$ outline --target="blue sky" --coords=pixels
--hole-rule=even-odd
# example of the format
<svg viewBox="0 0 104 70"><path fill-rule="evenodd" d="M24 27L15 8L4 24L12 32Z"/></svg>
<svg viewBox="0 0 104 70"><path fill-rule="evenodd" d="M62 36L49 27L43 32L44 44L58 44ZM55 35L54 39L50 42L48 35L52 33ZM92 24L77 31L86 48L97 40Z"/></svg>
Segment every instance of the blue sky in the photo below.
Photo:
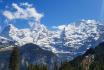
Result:
<svg viewBox="0 0 104 70"><path fill-rule="evenodd" d="M28 2L29 4L33 4L33 8L34 6L38 12L44 14L44 16L41 20L41 23L45 25L50 28L52 26L56 26L64 24L68 24L72 22L79 21L82 19L89 19L102 20L102 15L100 14L104 13L100 11L103 11L102 6L103 6L102 3L103 0L0 0L0 16L1 14L0 20L0 22L1 20L0 25L3 25L4 21L3 23L4 19L5 21L4 17L1 12L4 12L2 11L9 9L7 10L12 9L12 3L20 4L21 3ZM24 21L20 20L19 22L17 21L19 23L14 22L14 24L18 27L23 28L21 27L26 27L28 26L26 22L27 21ZM6 8L7 5L10 8Z"/></svg>

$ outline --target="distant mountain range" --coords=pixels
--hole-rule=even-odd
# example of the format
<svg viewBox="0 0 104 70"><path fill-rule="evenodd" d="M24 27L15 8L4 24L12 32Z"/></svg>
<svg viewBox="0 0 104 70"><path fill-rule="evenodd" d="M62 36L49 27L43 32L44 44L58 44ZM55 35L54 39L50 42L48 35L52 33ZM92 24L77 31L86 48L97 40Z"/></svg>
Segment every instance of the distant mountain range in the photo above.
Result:
<svg viewBox="0 0 104 70"><path fill-rule="evenodd" d="M73 23L66 25L62 25L54 27L55 28L57 28L52 30L47 29L45 25L39 23L35 23L31 28L20 29L16 28L13 24L9 24L8 26L4 28L0 34L1 38L0 36L1 49L2 48L2 44L4 44L9 45L5 47L8 47L12 45L22 46L26 44L31 43L38 45L43 49L46 50L51 51L61 58L64 59L65 57L65 61L67 58L68 60L72 59L77 56L84 53L85 51L91 47L94 47L99 44L99 43L104 41L104 24L101 23L97 21L93 20L82 20L79 22Z"/></svg>

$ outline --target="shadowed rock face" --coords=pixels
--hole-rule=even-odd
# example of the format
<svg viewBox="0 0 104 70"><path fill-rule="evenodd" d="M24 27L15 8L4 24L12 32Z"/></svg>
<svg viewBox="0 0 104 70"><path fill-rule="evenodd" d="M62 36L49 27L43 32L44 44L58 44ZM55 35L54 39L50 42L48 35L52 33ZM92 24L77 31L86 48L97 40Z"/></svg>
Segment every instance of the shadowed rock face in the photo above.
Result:
<svg viewBox="0 0 104 70"><path fill-rule="evenodd" d="M62 63L64 64L60 67L60 70L65 70L63 69L67 70L71 69L69 70L104 70L104 42L102 43L100 43L97 47L93 48L90 48L90 49L86 51L86 53L77 57L71 61L66 63Z"/></svg>

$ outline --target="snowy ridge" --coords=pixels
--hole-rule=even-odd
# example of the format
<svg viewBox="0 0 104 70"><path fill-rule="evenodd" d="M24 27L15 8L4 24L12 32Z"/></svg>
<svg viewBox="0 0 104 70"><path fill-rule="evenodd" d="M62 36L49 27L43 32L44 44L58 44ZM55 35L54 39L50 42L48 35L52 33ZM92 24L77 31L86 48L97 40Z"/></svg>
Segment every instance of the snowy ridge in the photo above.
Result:
<svg viewBox="0 0 104 70"><path fill-rule="evenodd" d="M50 50L55 53L59 53L64 52L68 53L80 51L80 52L82 52L91 47L96 46L93 44L97 44L96 45L100 42L104 40L104 36L103 38L104 32L104 25L94 20L84 20L80 21L81 22L65 25L61 25L56 27L56 29L52 31L47 29L46 26L45 26L39 22L38 22L34 24L33 24L31 28L21 29L16 28L15 26L11 24L9 25L5 28L4 29L1 33L1 37L2 36L6 38L11 40L16 41L17 46L18 45L22 45L21 46L28 43L32 43L36 44L40 46L44 49ZM79 49L83 49L84 50L79 51L81 50Z"/></svg>

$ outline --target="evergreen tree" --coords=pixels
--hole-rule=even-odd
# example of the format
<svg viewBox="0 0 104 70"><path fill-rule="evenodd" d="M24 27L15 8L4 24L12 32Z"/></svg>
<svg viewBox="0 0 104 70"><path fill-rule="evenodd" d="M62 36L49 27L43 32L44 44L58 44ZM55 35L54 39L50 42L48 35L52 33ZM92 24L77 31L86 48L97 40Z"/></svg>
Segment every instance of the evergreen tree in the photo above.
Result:
<svg viewBox="0 0 104 70"><path fill-rule="evenodd" d="M28 69L26 70L49 70L46 68L48 67L42 64L39 65L35 64L37 65L29 64Z"/></svg>
<svg viewBox="0 0 104 70"><path fill-rule="evenodd" d="M58 70L59 68L58 69L58 65L55 61L54 64L54 70Z"/></svg>
<svg viewBox="0 0 104 70"><path fill-rule="evenodd" d="M10 57L10 61L9 68L11 70L20 70L19 61L20 61L19 54L19 49L16 47L14 47Z"/></svg>

